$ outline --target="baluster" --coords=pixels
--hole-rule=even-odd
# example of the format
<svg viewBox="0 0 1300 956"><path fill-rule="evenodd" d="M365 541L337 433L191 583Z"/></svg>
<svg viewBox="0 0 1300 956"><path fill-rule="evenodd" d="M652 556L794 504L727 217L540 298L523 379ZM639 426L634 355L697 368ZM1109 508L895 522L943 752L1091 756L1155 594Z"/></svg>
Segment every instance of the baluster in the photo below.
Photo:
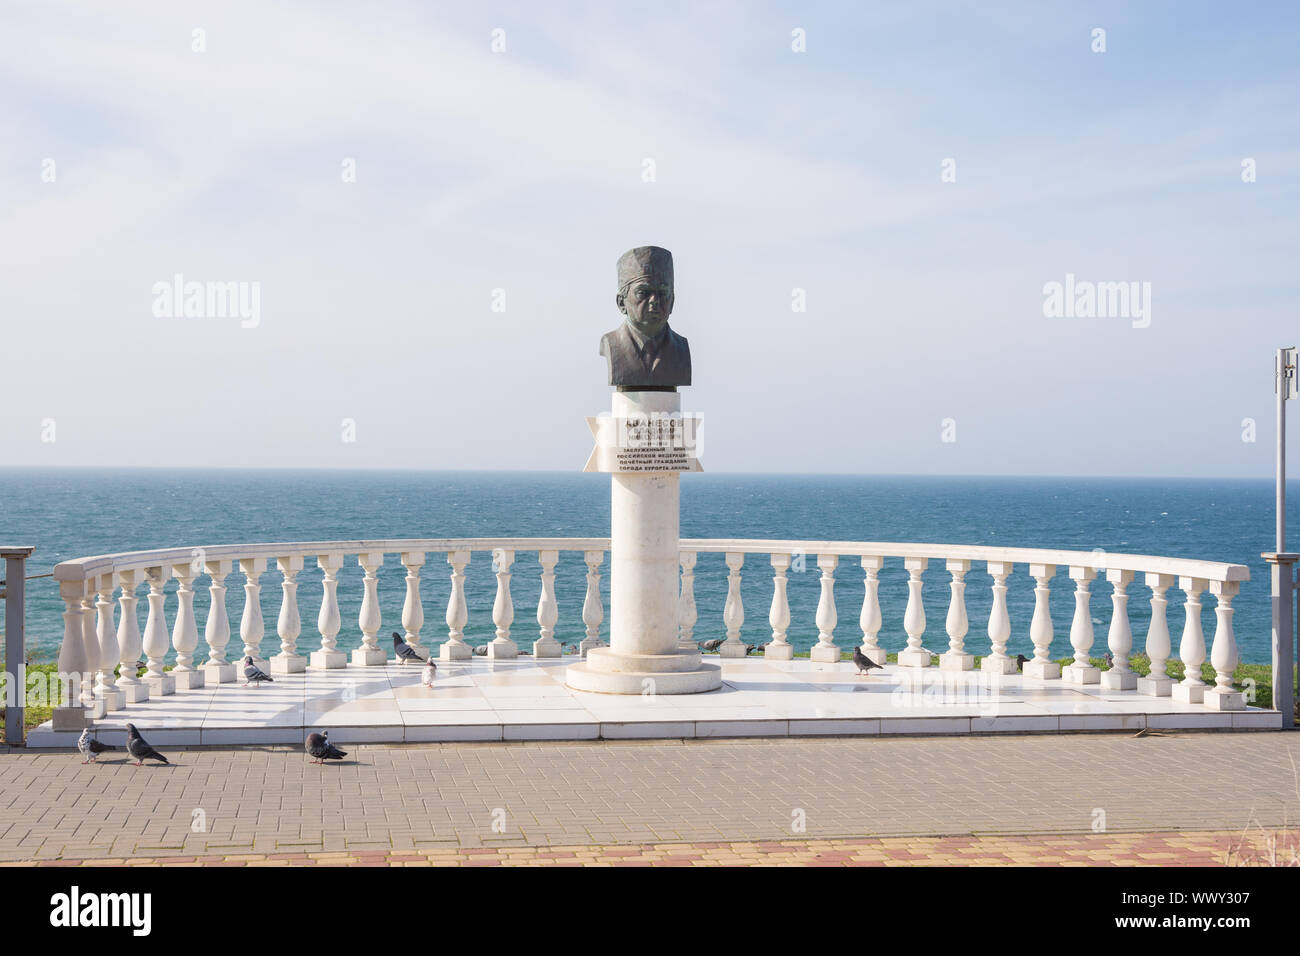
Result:
<svg viewBox="0 0 1300 956"><path fill-rule="evenodd" d="M471 555L469 551L453 551L448 553L447 560L452 569L451 576L451 592L446 615L449 637L440 647L440 659L446 661L467 660L471 658L472 651L463 639L463 630L467 622L468 616L464 590L465 568L470 563Z"/></svg>
<svg viewBox="0 0 1300 956"><path fill-rule="evenodd" d="M834 597L834 572L838 564L838 555L823 554L818 556L817 563L821 570L819 603L816 610L815 621L819 634L817 643L810 651L810 659L815 662L829 663L838 662L842 656L840 650L834 641L834 630L838 622L837 612Z"/></svg>
<svg viewBox="0 0 1300 956"><path fill-rule="evenodd" d="M946 563L946 568L951 574L950 590L951 594L950 605L946 619L946 630L950 641L948 651L940 656L940 670L949 671L965 671L974 669L974 656L965 652L964 639L968 631L969 622L964 599L965 586L964 576L970 570L971 562L965 559L949 559Z"/></svg>
<svg viewBox="0 0 1300 956"><path fill-rule="evenodd" d="M698 617L694 594L694 570L697 559L696 551L679 551L679 560L681 571L679 601L678 605L679 645L682 650L699 652L692 633Z"/></svg>
<svg viewBox="0 0 1300 956"><path fill-rule="evenodd" d="M384 557L382 551L358 554L358 563L365 571L363 582L363 598L358 621L363 637L363 645L353 650L351 661L352 665L371 666L381 666L387 663L387 652L378 646L378 632L383 622L377 594L377 571L383 565Z"/></svg>
<svg viewBox="0 0 1300 956"><path fill-rule="evenodd" d="M1150 622L1147 634L1145 651L1150 662L1149 676L1138 678L1136 685L1138 693L1158 697L1170 697L1173 680L1166 674L1166 665L1171 649L1171 642L1167 622L1167 605L1166 590L1176 582L1173 575L1154 573L1145 574L1145 583L1152 589Z"/></svg>
<svg viewBox="0 0 1300 956"><path fill-rule="evenodd" d="M97 623L97 640L99 651L99 669L95 694L103 700L107 712L122 710L125 701L124 694L116 686L114 672L120 658L120 650L114 625L112 593L118 583L118 574L109 573L100 576L98 580Z"/></svg>
<svg viewBox="0 0 1300 956"><path fill-rule="evenodd" d="M165 599L164 588L166 580L171 571L170 566L156 566L144 570L150 590L147 600L149 608L142 642L148 665L144 680L150 687L152 696L165 696L175 693L175 678L164 671L164 659L169 647L169 640L165 618Z"/></svg>
<svg viewBox="0 0 1300 956"><path fill-rule="evenodd" d="M1240 711L1246 708L1244 692L1235 691L1233 687L1233 674L1238 663L1238 655L1232 624L1233 609L1232 602L1239 590L1239 581L1212 581L1209 588L1216 598L1216 627L1212 645L1211 662L1216 671L1215 686L1205 693L1205 703L1210 709L1222 711Z"/></svg>
<svg viewBox="0 0 1300 956"><path fill-rule="evenodd" d="M1010 562L988 561L986 570L993 579L992 590L992 604L987 631L992 647L991 654L981 659L980 670L999 675L1015 674L1018 670L1017 661L1007 655L1006 648L1011 632L1011 626L1007 604L1007 579L1014 570L1014 565Z"/></svg>
<svg viewBox="0 0 1300 956"><path fill-rule="evenodd" d="M226 593L225 580L232 570L232 563L228 558L204 562L204 568L210 579L210 605L204 629L204 640L208 647L208 659L202 667L206 680L213 684L235 682L237 675L236 666L226 660L225 652L232 634L226 606Z"/></svg>
<svg viewBox="0 0 1300 956"><path fill-rule="evenodd" d="M190 690L204 687L204 672L193 667L193 654L198 644L198 632L193 606L193 581L202 563L196 558L193 564L172 566L172 575L178 582L178 611L173 625L172 644L177 654L177 663L171 673L178 690Z"/></svg>
<svg viewBox="0 0 1300 956"><path fill-rule="evenodd" d="M861 649L863 655L876 663L883 665L887 660L887 651L878 644L878 633L882 624L882 619L878 596L878 573L884 562L882 556L865 556L860 559L864 573L864 599L859 621L863 634Z"/></svg>
<svg viewBox="0 0 1300 956"><path fill-rule="evenodd" d="M424 615L420 593L420 570L427 560L424 552L406 552L401 555L401 562L406 568L406 594L403 606L402 619L406 642L422 660L428 660L430 651L420 643L420 634L424 621Z"/></svg>
<svg viewBox="0 0 1300 956"><path fill-rule="evenodd" d="M1110 690L1129 690L1137 688L1137 679L1130 667L1130 657L1132 646L1132 633L1128 613L1128 601L1127 588L1135 576L1132 571L1108 568L1106 572L1107 579L1113 584L1112 603L1112 616L1108 634L1108 647L1112 657L1112 666L1101 675L1101 687Z"/></svg>
<svg viewBox="0 0 1300 956"><path fill-rule="evenodd" d="M120 585L118 637L120 666L117 687L124 695L125 703L137 703L149 700L149 687L137 677L138 665L143 650L137 612L137 598L134 592L140 580L140 572L133 570L119 572Z"/></svg>
<svg viewBox="0 0 1300 956"><path fill-rule="evenodd" d="M1089 583L1095 578L1096 571L1093 567L1071 566L1068 575L1076 582L1075 599L1075 609L1070 632L1070 639L1074 652L1074 661L1064 669L1062 676L1065 682L1082 685L1100 683L1100 670L1091 664L1089 653L1095 638L1091 620Z"/></svg>
<svg viewBox="0 0 1300 956"><path fill-rule="evenodd" d="M59 581L60 596L65 603L64 622L64 634L58 661L58 673L60 684L58 705L53 711L53 731L79 731L87 725L87 716L81 704L82 689L88 668L85 651L82 620L84 594L88 584L84 581L66 581Z"/></svg>
<svg viewBox="0 0 1300 956"><path fill-rule="evenodd" d="M295 555L277 558L277 567L282 576L282 604L277 620L277 633L281 640L280 653L272 657L270 662L273 673L282 674L305 673L307 660L296 652L296 642L301 632L301 622L297 599L297 587L296 576L304 568L304 556Z"/></svg>
<svg viewBox="0 0 1300 956"><path fill-rule="evenodd" d="M83 598L82 635L86 658L86 670L81 690L81 704L88 709L93 720L105 716L106 708L104 701L95 695L95 679L99 666L100 651L95 620L95 583L88 580Z"/></svg>
<svg viewBox="0 0 1300 956"><path fill-rule="evenodd" d="M600 577L599 569L603 561L605 551L585 551L584 560L587 567L586 590L583 608L583 618L586 636L580 645L579 649L584 658L590 649L606 646L601 640L599 635L604 613L599 587Z"/></svg>
<svg viewBox="0 0 1300 956"><path fill-rule="evenodd" d="M317 564L323 574L323 588L322 601L317 622L321 639L319 648L310 654L310 664L311 668L338 669L346 667L348 655L337 649L337 636L341 628L341 617L337 597L338 573L344 563L344 555L338 552L316 555Z"/></svg>
<svg viewBox="0 0 1300 956"><path fill-rule="evenodd" d="M1050 580L1056 573L1056 565L1031 564L1029 568L1030 574L1036 581L1034 610L1030 626L1030 636L1034 646L1034 658L1023 665L1023 673L1026 677L1043 680L1060 679L1062 666L1050 658L1050 651L1054 636L1050 608Z"/></svg>
<svg viewBox="0 0 1300 956"><path fill-rule="evenodd" d="M769 616L769 622L772 629L772 641L764 647L764 658L776 660L792 660L794 651L787 638L787 629L790 622L790 613L787 591L787 571L791 562L791 555L773 553L770 558L774 573L773 581L774 591Z"/></svg>
<svg viewBox="0 0 1300 956"><path fill-rule="evenodd" d="M746 656L746 649L741 640L741 630L744 619L744 612L740 589L741 577L740 570L743 565L745 554L736 552L728 552L725 556L726 565L729 569L727 598L724 607L723 619L726 630L726 640L717 650L721 658L740 658Z"/></svg>
<svg viewBox="0 0 1300 956"><path fill-rule="evenodd" d="M493 607L493 620L496 627L496 637L488 646L487 657L494 659L511 659L517 657L517 646L509 637L514 614L510 590L511 573L510 569L514 560L514 551L498 548L493 551L493 567L497 582L497 589Z"/></svg>
<svg viewBox="0 0 1300 956"><path fill-rule="evenodd" d="M534 642L533 653L534 658L556 658L561 656L562 647L554 637L554 628L558 618L558 608L554 591L554 569L558 559L559 550L538 550L538 561L542 568L540 593L537 614L539 629L539 638Z"/></svg>
<svg viewBox="0 0 1300 956"><path fill-rule="evenodd" d="M251 657L255 666L264 671L270 667L260 653L260 648L264 635L264 623L262 610L260 604L260 574L266 570L266 558L239 559L239 566L246 579L245 589L245 601L240 624L240 636L243 643L243 650L241 661L237 667L237 674L243 675L243 659Z"/></svg>
<svg viewBox="0 0 1300 956"><path fill-rule="evenodd" d="M1184 679L1172 687L1172 698L1179 703L1204 703L1205 685L1201 676L1201 668L1206 658L1205 644L1201 621L1201 605L1199 597L1209 583L1204 579L1183 576L1179 578L1179 587L1186 593L1185 622L1178 652L1184 666Z"/></svg>
<svg viewBox="0 0 1300 956"><path fill-rule="evenodd" d="M904 629L908 635L907 646L898 655L899 666L928 667L931 663L931 656L929 651L923 648L922 640L926 625L926 621L922 598L923 573L928 565L928 558L917 558L913 557L904 559L904 567L909 573L908 590L909 594L904 619Z"/></svg>

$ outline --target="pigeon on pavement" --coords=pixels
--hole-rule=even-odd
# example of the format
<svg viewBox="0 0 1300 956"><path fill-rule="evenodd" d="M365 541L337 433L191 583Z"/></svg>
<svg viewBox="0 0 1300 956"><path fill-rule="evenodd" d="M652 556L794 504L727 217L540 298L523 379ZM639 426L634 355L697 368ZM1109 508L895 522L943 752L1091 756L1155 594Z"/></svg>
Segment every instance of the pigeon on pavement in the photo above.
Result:
<svg viewBox="0 0 1300 956"><path fill-rule="evenodd" d="M103 744L92 736L90 728L86 727L83 731L78 741L78 749L86 759L81 763L95 763L98 755L106 751L111 751L117 749L111 745Z"/></svg>
<svg viewBox="0 0 1300 956"><path fill-rule="evenodd" d="M398 632L393 632L394 650L400 663L423 663L423 659L401 636Z"/></svg>
<svg viewBox="0 0 1300 956"><path fill-rule="evenodd" d="M323 764L325 760L333 759L340 760L348 754L329 743L328 738L328 732L321 733L311 733L307 738L305 748L308 754L315 758L311 763Z"/></svg>
<svg viewBox="0 0 1300 956"><path fill-rule="evenodd" d="M169 764L167 758L158 752L143 739L134 724L127 722L127 749L129 753L136 761L135 766L142 766L145 759L153 759L165 764Z"/></svg>
<svg viewBox="0 0 1300 956"><path fill-rule="evenodd" d="M425 687L433 688L436 677L436 664L431 657L427 662L423 672L422 681Z"/></svg>
<svg viewBox="0 0 1300 956"><path fill-rule="evenodd" d="M254 665L252 656L246 656L244 660L244 673L246 680L246 684L252 684L256 687L261 681L274 682L272 677L271 677Z"/></svg>
<svg viewBox="0 0 1300 956"><path fill-rule="evenodd" d="M858 675L865 673L869 676L871 669L882 669L882 665L870 659L862 653L860 646L855 646L853 652L853 663L858 667Z"/></svg>
<svg viewBox="0 0 1300 956"><path fill-rule="evenodd" d="M1018 655L1016 659L1019 671L1023 672L1023 666L1030 661L1022 654L1020 655Z"/></svg>
<svg viewBox="0 0 1300 956"><path fill-rule="evenodd" d="M474 656L487 656L487 645L480 645L473 647L472 652Z"/></svg>
<svg viewBox="0 0 1300 956"><path fill-rule="evenodd" d="M725 639L711 639L700 644L701 651L715 651L723 644Z"/></svg>

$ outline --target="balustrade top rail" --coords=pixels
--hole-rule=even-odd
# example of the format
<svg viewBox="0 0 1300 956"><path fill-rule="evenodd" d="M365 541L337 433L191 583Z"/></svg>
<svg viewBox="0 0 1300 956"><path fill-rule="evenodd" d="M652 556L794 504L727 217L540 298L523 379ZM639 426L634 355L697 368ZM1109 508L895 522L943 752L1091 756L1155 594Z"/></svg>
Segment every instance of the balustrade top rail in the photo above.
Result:
<svg viewBox="0 0 1300 956"><path fill-rule="evenodd" d="M1108 552L904 542L863 542L760 539L682 539L682 551L910 558L981 561L1123 570L1226 582L1250 580L1250 571L1245 565L1181 558ZM88 580L111 572L191 563L198 552L204 562L264 558L304 557L333 553L385 553L514 550L519 551L557 550L564 551L609 550L609 538L487 537L469 538L358 539L348 540L222 545L148 550L86 557L58 563L53 576L60 581Z"/></svg>

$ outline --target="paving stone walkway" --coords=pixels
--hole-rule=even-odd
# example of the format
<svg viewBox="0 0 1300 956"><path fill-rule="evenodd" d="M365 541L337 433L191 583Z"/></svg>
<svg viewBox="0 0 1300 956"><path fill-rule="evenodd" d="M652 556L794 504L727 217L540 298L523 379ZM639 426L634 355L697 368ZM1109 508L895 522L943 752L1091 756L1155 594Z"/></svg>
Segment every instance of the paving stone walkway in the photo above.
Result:
<svg viewBox="0 0 1300 956"><path fill-rule="evenodd" d="M1099 824L1106 834L1256 830L1300 824L1297 772L1300 736L1285 732L1170 733L1161 737L1101 734L1027 736L357 745L342 764L312 765L297 747L166 749L174 765L135 768L121 754L84 766L75 752L0 751L0 861L224 857L335 854L464 858L479 850L629 847L643 854L663 844L766 844L867 838L1071 834L1089 846ZM978 842L976 848L1013 846Z"/></svg>

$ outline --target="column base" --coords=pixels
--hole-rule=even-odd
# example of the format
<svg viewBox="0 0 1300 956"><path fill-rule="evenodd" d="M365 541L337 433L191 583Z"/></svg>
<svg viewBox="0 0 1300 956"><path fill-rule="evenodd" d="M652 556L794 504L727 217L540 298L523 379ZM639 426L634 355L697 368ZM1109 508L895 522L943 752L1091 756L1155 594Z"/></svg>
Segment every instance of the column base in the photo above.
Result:
<svg viewBox="0 0 1300 956"><path fill-rule="evenodd" d="M721 666L702 662L698 652L657 655L617 655L608 648L598 648L591 651L586 661L570 665L566 670L566 685L575 690L618 695L673 695L701 693L719 689L722 685Z"/></svg>
<svg viewBox="0 0 1300 956"><path fill-rule="evenodd" d="M716 650L720 658L742 658L747 656L746 646L741 642L726 641Z"/></svg>
<svg viewBox="0 0 1300 956"><path fill-rule="evenodd" d="M1062 678L1061 665L1053 661L1039 661L1035 659L1027 662L1023 665L1023 675L1028 678L1043 680L1053 680Z"/></svg>
<svg viewBox="0 0 1300 956"><path fill-rule="evenodd" d="M498 638L488 644L486 656L490 659L513 659L518 657L518 652L517 645L511 640Z"/></svg>
<svg viewBox="0 0 1300 956"><path fill-rule="evenodd" d="M79 706L72 707L57 707L52 710L52 729L56 732L80 731L89 726L85 710Z"/></svg>
<svg viewBox="0 0 1300 956"><path fill-rule="evenodd" d="M913 667L927 667L931 665L931 657L930 653L922 648L912 648L908 647L901 651L898 656L898 662L899 666Z"/></svg>
<svg viewBox="0 0 1300 956"><path fill-rule="evenodd" d="M887 663L887 651L883 648L878 646L872 647L861 646L860 649L863 655L874 662L883 666Z"/></svg>
<svg viewBox="0 0 1300 956"><path fill-rule="evenodd" d="M107 713L107 709L104 699L96 697L90 704L84 706L87 716L91 720L96 720L104 718Z"/></svg>
<svg viewBox="0 0 1300 956"><path fill-rule="evenodd" d="M309 657L309 666L314 669L340 669L347 666L347 656L345 652L334 650L317 650L312 652Z"/></svg>
<svg viewBox="0 0 1300 956"><path fill-rule="evenodd" d="M1101 672L1099 668L1089 665L1080 665L1075 663L1067 666L1063 669L1061 676L1064 682L1069 684L1084 685L1099 684Z"/></svg>
<svg viewBox="0 0 1300 956"><path fill-rule="evenodd" d="M841 658L840 649L833 644L829 646L822 644L814 644L812 648L808 653L808 660L815 661L819 664L838 664ZM728 646L724 644L723 647Z"/></svg>
<svg viewBox="0 0 1300 956"><path fill-rule="evenodd" d="M121 690L115 690L104 692L101 696L107 712L119 711L125 707L125 695Z"/></svg>
<svg viewBox="0 0 1300 956"><path fill-rule="evenodd" d="M202 669L208 682L215 685L235 682L237 678L236 666L232 663L219 663L209 662L203 665Z"/></svg>
<svg viewBox="0 0 1300 956"><path fill-rule="evenodd" d="M974 667L974 656L966 653L955 653L950 651L941 655L939 667L941 671L972 671Z"/></svg>
<svg viewBox="0 0 1300 956"><path fill-rule="evenodd" d="M546 640L540 639L534 642L532 653L535 658L559 658L561 655L561 645L553 638Z"/></svg>
<svg viewBox="0 0 1300 956"><path fill-rule="evenodd" d="M167 674L161 677L151 677L147 676L141 679L150 688L150 693L154 696L165 696L174 694L176 689L176 682L173 676Z"/></svg>
<svg viewBox="0 0 1300 956"><path fill-rule="evenodd" d="M598 648L606 648L609 646L599 639L585 638L578 646L579 653L585 658L590 650Z"/></svg>
<svg viewBox="0 0 1300 956"><path fill-rule="evenodd" d="M286 674L305 673L307 665L307 659L297 654L289 655L281 654L273 656L270 662L272 674Z"/></svg>
<svg viewBox="0 0 1300 956"><path fill-rule="evenodd" d="M445 661L452 661L469 660L473 657L471 648L462 640L448 640L439 647L439 659Z"/></svg>
<svg viewBox="0 0 1300 956"><path fill-rule="evenodd" d="M193 690L205 688L205 673L201 670L181 671L177 670L172 672L177 690Z"/></svg>
<svg viewBox="0 0 1300 956"><path fill-rule="evenodd" d="M1171 698L1176 702L1198 704L1204 703L1206 684L1189 684L1180 682L1172 686Z"/></svg>
<svg viewBox="0 0 1300 956"><path fill-rule="evenodd" d="M1209 709L1219 711L1242 711L1246 709L1244 693L1216 687L1204 693L1204 703Z"/></svg>
<svg viewBox="0 0 1300 956"><path fill-rule="evenodd" d="M1136 682L1136 690L1140 694L1157 697L1171 697L1171 689L1174 682L1171 678L1165 677L1160 678L1144 677L1139 677Z"/></svg>
<svg viewBox="0 0 1300 956"><path fill-rule="evenodd" d="M764 646L764 658L774 660L792 660L794 655L794 647L787 642L783 643L773 641Z"/></svg>
<svg viewBox="0 0 1300 956"><path fill-rule="evenodd" d="M387 662L387 654L382 648L362 646L353 650L351 658L352 666L384 666Z"/></svg>
<svg viewBox="0 0 1300 956"><path fill-rule="evenodd" d="M117 686L118 690L124 694L125 702L129 704L139 703L148 701L150 697L150 691L149 686L138 679L135 683L128 684L124 684L119 680Z"/></svg>
<svg viewBox="0 0 1300 956"><path fill-rule="evenodd" d="M991 656L985 657L980 662L980 671L1000 675L1009 675L1018 673L1017 661L1004 655L1000 657Z"/></svg>
<svg viewBox="0 0 1300 956"><path fill-rule="evenodd" d="M1112 668L1102 673L1100 683L1103 688L1109 690L1132 690L1136 688L1138 681L1137 677L1133 672L1126 670L1122 671Z"/></svg>

